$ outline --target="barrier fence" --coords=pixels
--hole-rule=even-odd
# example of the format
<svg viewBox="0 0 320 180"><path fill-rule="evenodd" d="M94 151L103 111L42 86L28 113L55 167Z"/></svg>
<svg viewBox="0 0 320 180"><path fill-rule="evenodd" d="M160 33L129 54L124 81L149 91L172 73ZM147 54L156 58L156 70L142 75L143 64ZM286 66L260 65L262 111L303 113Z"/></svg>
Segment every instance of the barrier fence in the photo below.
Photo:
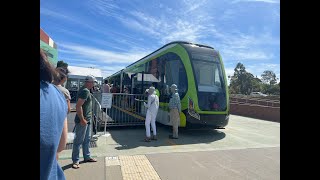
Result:
<svg viewBox="0 0 320 180"><path fill-rule="evenodd" d="M110 109L101 108L102 93L93 93L94 98L93 105L93 118L95 122L95 126L98 131L102 127L104 127L104 123L108 123L105 125L109 127L112 126L127 126L144 125L144 122L146 114L146 109L144 106L143 102L147 102L147 96L142 94L134 94L116 93L112 93L112 104Z"/></svg>

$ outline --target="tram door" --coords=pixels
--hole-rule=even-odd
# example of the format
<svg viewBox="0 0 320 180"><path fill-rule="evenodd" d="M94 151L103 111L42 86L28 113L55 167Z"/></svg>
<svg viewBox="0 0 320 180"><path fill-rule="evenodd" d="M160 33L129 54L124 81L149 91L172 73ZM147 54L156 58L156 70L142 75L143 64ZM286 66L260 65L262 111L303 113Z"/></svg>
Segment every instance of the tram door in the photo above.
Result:
<svg viewBox="0 0 320 180"><path fill-rule="evenodd" d="M136 73L131 75L131 93L134 94L144 94L144 72L139 72L141 73Z"/></svg>
<svg viewBox="0 0 320 180"><path fill-rule="evenodd" d="M146 99L148 97L141 95L144 94L144 88L143 90L144 81L144 77L143 79L144 72L139 72L141 73L136 73L131 75L131 89L130 93L133 94L135 94L137 98L135 98L135 105L137 113L141 115L141 116L145 116L146 114L146 110L143 103Z"/></svg>

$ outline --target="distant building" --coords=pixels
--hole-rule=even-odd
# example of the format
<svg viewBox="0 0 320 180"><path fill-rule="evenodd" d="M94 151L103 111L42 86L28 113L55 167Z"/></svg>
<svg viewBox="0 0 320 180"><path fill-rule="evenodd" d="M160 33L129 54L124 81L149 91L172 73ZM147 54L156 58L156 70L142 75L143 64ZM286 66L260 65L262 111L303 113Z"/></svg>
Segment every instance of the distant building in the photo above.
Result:
<svg viewBox="0 0 320 180"><path fill-rule="evenodd" d="M48 34L43 31L41 27L40 30L40 48L44 50L46 52L49 62L55 66L57 65L57 64L58 58L57 60L58 53L57 46L55 42L50 38Z"/></svg>

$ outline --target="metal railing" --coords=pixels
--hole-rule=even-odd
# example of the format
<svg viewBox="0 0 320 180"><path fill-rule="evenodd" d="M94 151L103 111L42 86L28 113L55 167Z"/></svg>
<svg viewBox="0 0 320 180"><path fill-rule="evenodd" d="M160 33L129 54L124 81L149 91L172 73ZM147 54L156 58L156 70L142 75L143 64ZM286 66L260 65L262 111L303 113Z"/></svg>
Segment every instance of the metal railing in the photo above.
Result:
<svg viewBox="0 0 320 180"><path fill-rule="evenodd" d="M100 102L99 101L92 93L91 95L93 100L92 105L92 110L93 108L92 115L92 121L93 123L91 131L91 140L93 136L93 134L97 134L98 128L98 123L101 123L98 121L102 121L98 118L101 113L103 113Z"/></svg>
<svg viewBox="0 0 320 180"><path fill-rule="evenodd" d="M147 96L140 94L113 93L112 94L112 103L111 108L105 111L101 110L101 105L102 93L93 93L94 98L95 100L93 106L93 113L95 115L96 129L99 130L106 125L104 124L107 123L106 126L110 127L111 126L129 126L144 125L144 122L146 113L146 109L143 104L143 102L147 102Z"/></svg>

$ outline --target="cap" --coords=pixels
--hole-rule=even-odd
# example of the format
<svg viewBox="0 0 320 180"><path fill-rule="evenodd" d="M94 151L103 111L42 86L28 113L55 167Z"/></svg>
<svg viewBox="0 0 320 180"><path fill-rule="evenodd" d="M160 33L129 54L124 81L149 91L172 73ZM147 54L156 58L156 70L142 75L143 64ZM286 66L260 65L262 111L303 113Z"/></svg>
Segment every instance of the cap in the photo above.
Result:
<svg viewBox="0 0 320 180"><path fill-rule="evenodd" d="M85 81L92 81L97 82L96 78L94 76L90 75L88 75L87 77L86 75Z"/></svg>
<svg viewBox="0 0 320 180"><path fill-rule="evenodd" d="M177 90L177 85L176 84L172 84L170 88L176 90Z"/></svg>
<svg viewBox="0 0 320 180"><path fill-rule="evenodd" d="M148 93L152 94L155 90L156 89L152 86L148 89Z"/></svg>

